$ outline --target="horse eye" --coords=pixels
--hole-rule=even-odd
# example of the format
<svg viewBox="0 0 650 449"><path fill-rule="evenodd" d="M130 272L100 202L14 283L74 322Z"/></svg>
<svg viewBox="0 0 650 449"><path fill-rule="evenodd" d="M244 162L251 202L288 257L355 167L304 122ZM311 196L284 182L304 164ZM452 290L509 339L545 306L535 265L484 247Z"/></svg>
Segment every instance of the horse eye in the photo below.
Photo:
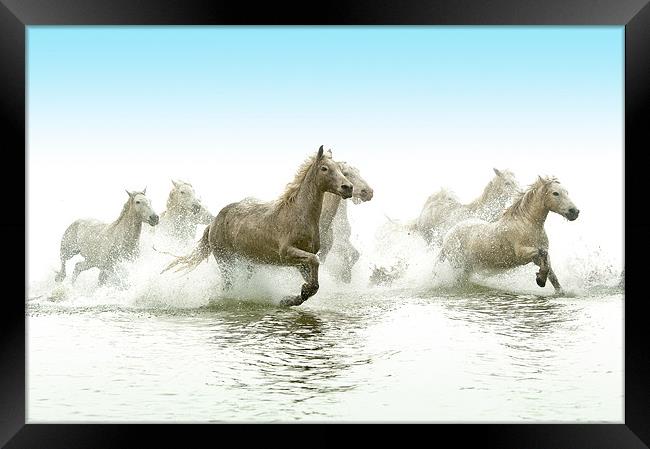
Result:
<svg viewBox="0 0 650 449"><path fill-rule="evenodd" d="M557 192L553 192L554 197L555 196L559 196L559 193Z"/></svg>
<svg viewBox="0 0 650 449"><path fill-rule="evenodd" d="M325 172L329 169L327 167L323 166L321 167L321 171Z"/></svg>
<svg viewBox="0 0 650 449"><path fill-rule="evenodd" d="M138 199L138 201L136 201L136 204L140 204L141 203Z"/></svg>

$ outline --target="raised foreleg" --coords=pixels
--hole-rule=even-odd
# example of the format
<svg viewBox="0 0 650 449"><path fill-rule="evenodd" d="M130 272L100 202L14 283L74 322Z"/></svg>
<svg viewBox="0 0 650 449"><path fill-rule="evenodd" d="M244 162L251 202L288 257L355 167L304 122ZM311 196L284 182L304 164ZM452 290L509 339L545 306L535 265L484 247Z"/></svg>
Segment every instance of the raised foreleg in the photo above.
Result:
<svg viewBox="0 0 650 449"><path fill-rule="evenodd" d="M536 282L540 287L544 287L549 273L550 266L548 262L548 254L546 250L542 248L538 248L518 245L515 245L515 255L522 265L532 262L540 268L536 275Z"/></svg>
<svg viewBox="0 0 650 449"><path fill-rule="evenodd" d="M306 281L302 286L300 296L285 298L279 303L283 305L300 305L310 297L316 294L319 288L318 278L319 258L314 254L297 248L292 246L288 246L281 249L281 258L289 265L293 265L298 266Z"/></svg>

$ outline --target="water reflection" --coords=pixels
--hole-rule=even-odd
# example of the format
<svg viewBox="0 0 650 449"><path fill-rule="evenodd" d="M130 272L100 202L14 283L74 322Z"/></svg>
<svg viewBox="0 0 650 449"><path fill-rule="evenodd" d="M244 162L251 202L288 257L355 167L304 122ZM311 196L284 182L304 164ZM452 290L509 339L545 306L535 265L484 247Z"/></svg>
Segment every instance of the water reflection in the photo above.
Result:
<svg viewBox="0 0 650 449"><path fill-rule="evenodd" d="M259 401L275 401L285 405L284 412L292 412L290 404L302 403L329 393L348 391L356 387L355 379L345 375L351 367L371 363L371 359L365 354L363 338L358 331L366 325L356 314L327 313L294 308L246 306L230 308L224 307L213 311L208 342L216 358L210 364L215 368L213 372L213 385L239 391L243 395L254 393Z"/></svg>

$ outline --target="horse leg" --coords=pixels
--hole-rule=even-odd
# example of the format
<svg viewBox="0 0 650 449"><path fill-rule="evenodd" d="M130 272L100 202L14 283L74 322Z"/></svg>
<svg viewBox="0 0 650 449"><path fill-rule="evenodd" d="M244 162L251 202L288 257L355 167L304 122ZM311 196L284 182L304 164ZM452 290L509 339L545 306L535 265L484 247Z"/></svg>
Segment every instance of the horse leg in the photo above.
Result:
<svg viewBox="0 0 650 449"><path fill-rule="evenodd" d="M223 257L218 256L215 254L214 256L219 268L223 281L223 285L222 290L227 291L232 288L233 274L232 266L229 260Z"/></svg>
<svg viewBox="0 0 650 449"><path fill-rule="evenodd" d="M334 239L332 227L331 227L321 235L320 244L320 250L318 254L320 261L324 262L331 249L333 245Z"/></svg>
<svg viewBox="0 0 650 449"><path fill-rule="evenodd" d="M294 247L286 247L281 252L282 258L289 264L306 268L299 269L306 281L302 286L300 296L285 298L279 303L282 305L299 305L315 294L319 288L318 278L319 258L315 254L304 251Z"/></svg>
<svg viewBox="0 0 650 449"><path fill-rule="evenodd" d="M61 269L57 273L55 277L55 282L60 282L64 280L66 276L66 262L80 252L80 251L77 247L75 240L75 235L76 227L72 224L65 232L60 247L60 251Z"/></svg>
<svg viewBox="0 0 650 449"><path fill-rule="evenodd" d="M60 271L57 272L55 276L55 282L61 282L65 279L66 275L66 263L67 259L65 259L62 255L60 259L61 261L61 267Z"/></svg>
<svg viewBox="0 0 650 449"><path fill-rule="evenodd" d="M108 278L109 274L109 271L105 269L101 269L99 274L98 277L98 284L99 286L103 286L106 282Z"/></svg>
<svg viewBox="0 0 650 449"><path fill-rule="evenodd" d="M549 274L550 269L550 265L548 261L548 254L546 250L540 248L537 255L533 259L533 263L539 266L539 270L536 274L536 282L540 287L544 287Z"/></svg>
<svg viewBox="0 0 650 449"><path fill-rule="evenodd" d="M547 261L546 261L548 268L548 279L554 287L556 296L557 295L562 295L564 292L551 266L550 259L547 254Z"/></svg>
<svg viewBox="0 0 650 449"><path fill-rule="evenodd" d="M251 279L254 273L254 268L252 264L247 264L246 269L247 274L246 279L247 281Z"/></svg>
<svg viewBox="0 0 650 449"><path fill-rule="evenodd" d="M348 242L346 249L345 254L344 266L342 267L341 278L344 283L351 283L352 267L356 264L360 257L359 251L355 248Z"/></svg>
<svg viewBox="0 0 650 449"><path fill-rule="evenodd" d="M86 270L90 268L92 268L92 264L91 264L86 260L82 260L84 261L76 262L74 270L71 279L71 283L74 283L81 272Z"/></svg>

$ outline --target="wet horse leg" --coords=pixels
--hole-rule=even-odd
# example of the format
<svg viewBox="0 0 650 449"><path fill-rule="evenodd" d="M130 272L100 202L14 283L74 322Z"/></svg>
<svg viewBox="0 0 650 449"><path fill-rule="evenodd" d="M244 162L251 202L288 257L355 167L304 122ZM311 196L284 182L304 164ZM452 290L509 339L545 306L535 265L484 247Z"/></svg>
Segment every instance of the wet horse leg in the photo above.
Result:
<svg viewBox="0 0 650 449"><path fill-rule="evenodd" d="M319 288L318 278L319 258L314 254L290 246L283 249L281 252L283 259L288 264L298 266L301 273L306 282L302 286L300 296L284 298L280 303L282 305L299 305L315 294Z"/></svg>
<svg viewBox="0 0 650 449"><path fill-rule="evenodd" d="M359 259L360 255L359 251L354 248L348 240L346 246L344 258L344 264L342 268L341 277L343 282L347 283L351 282L352 269Z"/></svg>
<svg viewBox="0 0 650 449"><path fill-rule="evenodd" d="M548 260L548 254L546 250L540 248L537 255L533 259L534 263L539 266L539 270L536 274L536 282L538 286L543 287L546 285L546 281L550 273L550 264Z"/></svg>
<svg viewBox="0 0 650 449"><path fill-rule="evenodd" d="M331 249L333 245L334 239L333 231L332 227L328 228L320 237L320 249L318 253L319 258L321 262L324 262Z"/></svg>
<svg viewBox="0 0 650 449"><path fill-rule="evenodd" d="M74 269L73 273L71 277L71 283L74 283L81 272L86 270L90 268L92 268L92 264L91 264L86 260L82 260L84 261L77 262Z"/></svg>
<svg viewBox="0 0 650 449"><path fill-rule="evenodd" d="M551 266L550 259L547 254L547 258L546 262L548 267L548 278L555 290L555 293L559 295L563 294L564 292Z"/></svg>
<svg viewBox="0 0 650 449"><path fill-rule="evenodd" d="M214 256L216 260L219 267L219 270L222 276L223 282L223 290L226 291L230 290L232 287L233 274L232 265L229 260L224 257L215 254Z"/></svg>

